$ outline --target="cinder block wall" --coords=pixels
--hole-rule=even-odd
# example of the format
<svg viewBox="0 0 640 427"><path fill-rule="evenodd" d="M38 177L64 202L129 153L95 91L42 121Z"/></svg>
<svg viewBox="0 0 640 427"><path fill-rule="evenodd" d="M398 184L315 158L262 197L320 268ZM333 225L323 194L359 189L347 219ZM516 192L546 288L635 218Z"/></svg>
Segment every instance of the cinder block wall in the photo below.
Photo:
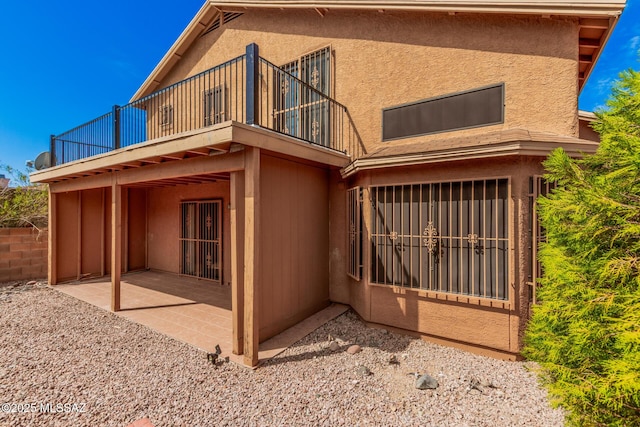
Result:
<svg viewBox="0 0 640 427"><path fill-rule="evenodd" d="M48 234L46 228L40 232L32 228L0 228L0 283L9 281L37 279L46 278L47 274L48 250Z"/></svg>

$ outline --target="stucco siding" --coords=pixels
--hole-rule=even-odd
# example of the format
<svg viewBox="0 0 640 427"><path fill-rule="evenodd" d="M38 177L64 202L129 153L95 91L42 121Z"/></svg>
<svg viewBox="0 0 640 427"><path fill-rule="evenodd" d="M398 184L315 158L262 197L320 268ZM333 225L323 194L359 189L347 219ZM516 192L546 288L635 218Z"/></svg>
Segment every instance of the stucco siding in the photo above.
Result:
<svg viewBox="0 0 640 427"><path fill-rule="evenodd" d="M493 125L491 129L520 127L576 136L578 132L577 109L577 50L578 25L574 20L484 15L454 15L419 13L329 12L324 18L312 11L249 11L221 28L198 39L159 86L166 86L244 53L245 45L255 42L260 45L260 55L279 66L310 52L330 44L334 53L334 98L347 106L369 151L381 143L381 110L387 107L497 83L505 82L505 125ZM438 134L394 141L384 144L402 144L443 136ZM455 132L460 135L486 132L486 127Z"/></svg>

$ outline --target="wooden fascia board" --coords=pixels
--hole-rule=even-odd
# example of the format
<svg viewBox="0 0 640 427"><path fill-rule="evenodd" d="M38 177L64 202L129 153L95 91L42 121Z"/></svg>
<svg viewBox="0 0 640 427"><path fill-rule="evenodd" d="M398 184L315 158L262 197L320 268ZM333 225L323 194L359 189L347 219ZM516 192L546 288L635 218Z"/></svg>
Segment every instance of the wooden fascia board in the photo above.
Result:
<svg viewBox="0 0 640 427"><path fill-rule="evenodd" d="M184 152L208 146L230 143L232 134L232 122L230 121L209 128L187 133L181 136L174 135L153 140L148 143L137 144L109 152L101 155L72 162L31 174L31 182L46 182L76 174L89 173L94 170L111 168L117 165L147 158L155 158L169 155L179 152Z"/></svg>
<svg viewBox="0 0 640 427"><path fill-rule="evenodd" d="M263 150L275 152L340 168L344 167L348 164L350 160L349 156L323 147L298 140L270 130L234 122L232 139L234 143L238 143L247 146L259 148Z"/></svg>
<svg viewBox="0 0 640 427"><path fill-rule="evenodd" d="M483 159L495 157L514 156L535 156L546 157L553 149L561 147L572 157L580 157L584 154L590 154L596 151L598 144L594 143L572 143L568 144L559 142L536 142L524 141L490 145L479 147L463 148L422 153L375 158L368 158L356 160L341 170L342 179L353 175L362 170L376 169L390 167L405 166L475 159Z"/></svg>
<svg viewBox="0 0 640 427"><path fill-rule="evenodd" d="M537 14L590 17L619 16L626 2L619 0L613 1L589 2L580 3L574 2L533 1L503 1L486 2L466 1L424 1L420 2L412 1L395 2L375 1L352 1L346 0L318 1L211 1L210 3L218 7L277 9L332 9L402 11L460 12L477 13Z"/></svg>
<svg viewBox="0 0 640 427"><path fill-rule="evenodd" d="M146 182L167 179L174 179L205 174L225 173L244 170L244 152L241 151L220 156L210 157L201 157L166 163L147 166L142 168L112 172L94 176L49 184L50 192L55 193L92 189L106 187L112 184L114 177L117 185L133 185Z"/></svg>

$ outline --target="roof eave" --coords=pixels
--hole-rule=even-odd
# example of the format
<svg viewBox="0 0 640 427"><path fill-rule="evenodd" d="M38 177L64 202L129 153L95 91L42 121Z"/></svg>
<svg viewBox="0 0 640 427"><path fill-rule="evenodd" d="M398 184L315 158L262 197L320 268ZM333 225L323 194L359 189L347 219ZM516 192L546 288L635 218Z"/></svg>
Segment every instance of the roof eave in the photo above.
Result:
<svg viewBox="0 0 640 427"><path fill-rule="evenodd" d="M595 3L569 3L562 5L555 2L539 2L497 1L480 4L474 1L355 1L351 0L311 1L251 1L235 0L225 1L207 0L198 12L130 100L132 102L153 92L172 67L181 57L195 39L203 33L223 8L248 9L355 9L445 12L496 13L551 15L590 17L609 17L612 25L605 37L605 43L624 8L625 0L606 1ZM593 66L585 77L586 82Z"/></svg>

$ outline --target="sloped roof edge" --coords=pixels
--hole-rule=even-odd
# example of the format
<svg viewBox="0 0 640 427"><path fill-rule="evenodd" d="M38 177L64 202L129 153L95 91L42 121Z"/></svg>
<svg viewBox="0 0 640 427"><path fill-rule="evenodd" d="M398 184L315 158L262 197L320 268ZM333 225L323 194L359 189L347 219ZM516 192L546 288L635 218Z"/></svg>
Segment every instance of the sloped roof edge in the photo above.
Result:
<svg viewBox="0 0 640 427"><path fill-rule="evenodd" d="M580 2L560 0L527 1L523 0L495 0L487 2L476 0L433 0L429 1L421 0L388 0L384 1L368 0L281 0L275 1L241 0L207 0L192 20L132 97L131 102L151 93L186 51L196 38L203 33L224 8L239 9L331 9L394 10L444 12L491 13L534 14L586 17L609 17L611 24L608 33L610 34L625 6L627 0L584 0Z"/></svg>

